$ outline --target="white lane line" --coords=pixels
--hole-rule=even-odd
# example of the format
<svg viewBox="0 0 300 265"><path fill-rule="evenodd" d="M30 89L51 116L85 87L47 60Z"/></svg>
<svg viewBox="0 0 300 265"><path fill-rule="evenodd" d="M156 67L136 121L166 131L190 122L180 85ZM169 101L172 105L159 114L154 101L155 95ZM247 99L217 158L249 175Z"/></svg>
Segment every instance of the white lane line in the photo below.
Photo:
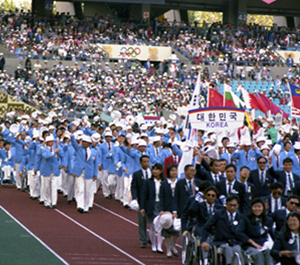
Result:
<svg viewBox="0 0 300 265"><path fill-rule="evenodd" d="M101 206L98 204L94 202L93 204L98 207L118 217L138 227L138 224L118 214L102 206ZM178 244L175 245L178 246L180 248L182 248L182 246Z"/></svg>
<svg viewBox="0 0 300 265"><path fill-rule="evenodd" d="M67 265L70 264L66 261L55 252L45 243L38 237L26 227L17 219L7 211L4 207L0 205L0 208L8 215L17 223L32 236L47 249L54 255L62 262Z"/></svg>
<svg viewBox="0 0 300 265"><path fill-rule="evenodd" d="M121 249L115 245L97 234L91 230L81 224L75 220L64 213L57 209L54 210L59 213L68 219L82 228L93 235L109 245L125 255L139 264L143 265L147 265L145 264L139 260L132 256L128 253Z"/></svg>

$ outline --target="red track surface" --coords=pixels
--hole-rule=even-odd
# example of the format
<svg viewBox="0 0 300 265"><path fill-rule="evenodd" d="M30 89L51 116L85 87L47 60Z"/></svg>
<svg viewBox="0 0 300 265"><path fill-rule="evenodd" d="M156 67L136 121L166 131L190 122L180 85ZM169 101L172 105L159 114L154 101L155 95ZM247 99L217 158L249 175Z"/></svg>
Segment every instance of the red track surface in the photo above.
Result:
<svg viewBox="0 0 300 265"><path fill-rule="evenodd" d="M101 208L94 206L92 210L87 214L81 214L76 211L75 201L70 205L67 204L67 200L60 195L58 202L58 211L51 209L46 209L36 201L30 200L28 194L17 190L14 188L5 186L0 189L0 204L17 219L66 261L70 264L108 264L106 265L121 264L125 265L134 264L160 265L167 264L181 264L181 258L176 258L168 259L165 254L152 253L150 245L145 249L141 249L138 237L138 227L130 222L137 224L137 214L127 210L114 200L107 200L99 193L95 198L95 203L127 219L127 221ZM68 216L94 233L98 235L98 237L87 231L64 216L63 214ZM116 246L114 247L100 239L104 239ZM123 253L115 248L116 247L123 251Z"/></svg>

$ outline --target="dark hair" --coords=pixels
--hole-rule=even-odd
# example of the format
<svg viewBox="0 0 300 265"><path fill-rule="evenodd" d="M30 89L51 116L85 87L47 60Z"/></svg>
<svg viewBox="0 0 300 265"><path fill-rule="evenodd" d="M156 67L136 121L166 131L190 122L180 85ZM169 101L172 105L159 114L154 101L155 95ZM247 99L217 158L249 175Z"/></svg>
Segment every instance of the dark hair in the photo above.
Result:
<svg viewBox="0 0 300 265"><path fill-rule="evenodd" d="M283 164L288 163L292 163L293 165L293 160L291 158L287 157L283 160Z"/></svg>
<svg viewBox="0 0 300 265"><path fill-rule="evenodd" d="M258 163L260 159L264 159L266 163L268 162L266 158L267 157L261 156L259 157L258 157L256 161L258 162L256 163Z"/></svg>
<svg viewBox="0 0 300 265"><path fill-rule="evenodd" d="M237 169L235 165L233 164L228 164L225 168L226 171L228 168L233 168L236 173Z"/></svg>
<svg viewBox="0 0 300 265"><path fill-rule="evenodd" d="M219 162L220 161L216 159L212 159L209 164L210 168L211 167L213 166L215 162Z"/></svg>
<svg viewBox="0 0 300 265"><path fill-rule="evenodd" d="M217 161L222 162L224 162L225 161L227 165L227 160L225 158L221 158Z"/></svg>
<svg viewBox="0 0 300 265"><path fill-rule="evenodd" d="M245 166L242 166L239 171L240 172L244 169L246 169L250 171L249 167Z"/></svg>
<svg viewBox="0 0 300 265"><path fill-rule="evenodd" d="M229 195L226 199L226 203L228 203L234 200L236 200L239 205L240 201L239 203L239 197L236 195Z"/></svg>
<svg viewBox="0 0 300 265"><path fill-rule="evenodd" d="M140 164L142 162L143 158L148 158L149 160L149 156L145 155L142 155L140 158Z"/></svg>
<svg viewBox="0 0 300 265"><path fill-rule="evenodd" d="M7 145L11 145L11 143L7 141L4 141L3 147L4 146L5 147Z"/></svg>
<svg viewBox="0 0 300 265"><path fill-rule="evenodd" d="M198 187L199 191L203 192L209 187L212 185L210 181L201 181L198 185Z"/></svg>
<svg viewBox="0 0 300 265"><path fill-rule="evenodd" d="M289 196L288 195L287 201L291 200L292 199L298 199L299 204L300 202L300 197L297 195L293 194Z"/></svg>
<svg viewBox="0 0 300 265"><path fill-rule="evenodd" d="M255 198L251 201L251 205L249 213L245 216L249 218L251 224L254 225L255 225L256 221L256 217L253 212L252 210L252 206L257 203L258 203L262 204L263 208L263 210L262 214L258 217L261 219L261 223L263 227L265 225L267 220L266 216L266 212L264 203L262 199L260 198Z"/></svg>
<svg viewBox="0 0 300 265"><path fill-rule="evenodd" d="M285 141L283 145L284 147L288 144L292 145L293 144L289 141L286 142Z"/></svg>
<svg viewBox="0 0 300 265"><path fill-rule="evenodd" d="M189 164L185 166L184 169L184 173L186 171L191 167L193 167L193 165L191 164Z"/></svg>
<svg viewBox="0 0 300 265"><path fill-rule="evenodd" d="M214 186L211 185L205 189L205 193L207 193L209 191L214 191L216 193L216 197L220 196L219 195L218 189Z"/></svg>
<svg viewBox="0 0 300 265"><path fill-rule="evenodd" d="M280 182L275 182L271 184L270 187L271 190L275 190L279 188L282 190L284 189L284 187L282 183Z"/></svg>
<svg viewBox="0 0 300 265"><path fill-rule="evenodd" d="M293 212L289 213L286 219L286 220L283 232L284 233L284 237L287 242L291 237L291 231L288 225L288 219L292 217L294 217L298 218L299 224L300 222L300 214L296 212Z"/></svg>
<svg viewBox="0 0 300 265"><path fill-rule="evenodd" d="M42 134L42 136L45 140L45 135L48 134L49 134L51 133L47 130L45 130Z"/></svg>
<svg viewBox="0 0 300 265"><path fill-rule="evenodd" d="M169 178L170 178L170 171L174 168L178 169L177 168L177 166L173 164L169 165L167 168L166 177Z"/></svg>
<svg viewBox="0 0 300 265"><path fill-rule="evenodd" d="M164 180L163 172L163 168L162 164L158 163L156 163L152 166L152 170L155 169L161 170L160 179L163 180ZM154 177L152 173L151 179L154 179Z"/></svg>

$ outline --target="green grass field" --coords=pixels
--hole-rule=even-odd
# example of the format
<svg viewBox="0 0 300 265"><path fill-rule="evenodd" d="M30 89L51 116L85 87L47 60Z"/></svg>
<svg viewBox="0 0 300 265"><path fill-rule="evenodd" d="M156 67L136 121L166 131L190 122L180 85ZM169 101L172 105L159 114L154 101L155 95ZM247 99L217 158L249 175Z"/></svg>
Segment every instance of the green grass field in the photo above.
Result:
<svg viewBox="0 0 300 265"><path fill-rule="evenodd" d="M20 225L17 221L10 217L0 205L0 265L23 265L25 264L32 265L36 264L41 265L45 265L52 264L56 265L63 264L67 264L61 260L45 246L35 237Z"/></svg>

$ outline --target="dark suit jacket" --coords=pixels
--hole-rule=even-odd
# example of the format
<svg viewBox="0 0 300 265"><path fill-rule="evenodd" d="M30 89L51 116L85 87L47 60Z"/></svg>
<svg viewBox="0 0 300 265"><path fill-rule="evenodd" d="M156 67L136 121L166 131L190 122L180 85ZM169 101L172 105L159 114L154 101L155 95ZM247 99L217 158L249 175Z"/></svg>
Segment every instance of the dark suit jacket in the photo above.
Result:
<svg viewBox="0 0 300 265"><path fill-rule="evenodd" d="M280 251L285 250L295 251L296 250L296 246L295 242L290 242L284 238L284 233L283 231L279 233L274 242L273 249L272 247L271 254L275 259L280 261L282 265L295 265L297 264L294 258L279 257Z"/></svg>
<svg viewBox="0 0 300 265"><path fill-rule="evenodd" d="M167 177L167 169L169 165L171 165L175 164L173 157L173 155L166 157L164 161L164 176ZM181 160L179 156L176 157L178 158L177 165L178 165L180 161Z"/></svg>
<svg viewBox="0 0 300 265"><path fill-rule="evenodd" d="M271 194L270 196L266 196L261 198L264 202L266 199L270 208L269 211L268 215L269 213L269 215L273 213L271 212L274 212L274 209L272 209L271 198ZM281 202L281 209L284 206L286 209L286 203L287 199L285 197L281 196L280 198Z"/></svg>
<svg viewBox="0 0 300 265"><path fill-rule="evenodd" d="M143 186L145 182L142 170L137 170L139 171L134 172L132 177L131 188L132 200L137 199L137 200L140 205L141 201L141 197L143 188Z"/></svg>
<svg viewBox="0 0 300 265"><path fill-rule="evenodd" d="M228 242L233 240L237 245L241 242L246 242L246 237L238 228L240 224L242 219L244 218L242 214L236 212L235 220L231 223L229 222L226 208L225 208L215 212L215 213L206 223L203 228L202 235L202 241L206 241L211 232L214 226L215 230L214 234L215 236L213 243L215 245L220 245Z"/></svg>
<svg viewBox="0 0 300 265"><path fill-rule="evenodd" d="M249 217L247 215L241 222L239 227L240 231L246 235L247 239L243 244L244 249L246 249L251 246L253 246L251 244L247 242L250 238L251 239L258 244L262 246L263 246L264 242L266 242L268 237L268 232L272 237L273 235L272 229L273 223L272 218L268 217L267 217L266 221L266 225L265 223L262 228L263 228L265 232L262 235L260 229L260 224L256 222L257 223L252 224Z"/></svg>
<svg viewBox="0 0 300 265"><path fill-rule="evenodd" d="M296 181L295 184L295 185L292 191L293 193L294 194L300 196L300 181Z"/></svg>
<svg viewBox="0 0 300 265"><path fill-rule="evenodd" d="M192 230L196 223L196 218L195 214L190 213L189 211L190 205L194 202L195 198L195 196L190 196L187 200L187 201L185 205L181 214L181 228L183 232L186 231L192 231Z"/></svg>
<svg viewBox="0 0 300 265"><path fill-rule="evenodd" d="M269 171L270 170L266 170L266 175L264 185L261 185L260 181L259 170L257 169L251 171L248 180L248 182L253 184L255 187L253 195L253 198L267 196L271 195L270 194L270 186L274 181L273 177L272 176Z"/></svg>
<svg viewBox="0 0 300 265"><path fill-rule="evenodd" d="M186 183L186 179L184 178L185 179L181 179L176 183L175 192L173 203L173 211L176 211L179 218L181 215L189 197L190 197ZM200 180L194 178L194 183L193 187L195 188L200 182Z"/></svg>
<svg viewBox="0 0 300 265"><path fill-rule="evenodd" d="M276 211L270 215L275 223L276 224L275 235L277 235L284 226L286 221L287 214L286 213L286 209L281 209Z"/></svg>
<svg viewBox="0 0 300 265"><path fill-rule="evenodd" d="M168 211L172 213L173 211L173 196L171 187L166 178L161 184L159 196L159 211Z"/></svg>
<svg viewBox="0 0 300 265"><path fill-rule="evenodd" d="M202 163L202 168L200 164L196 164L196 173L195 178L200 179L203 181L209 181L214 185L216 185L215 180L213 179L211 171L204 168L208 168L203 164L205 163ZM219 174L219 181L224 180L225 178L224 176Z"/></svg>
<svg viewBox="0 0 300 265"><path fill-rule="evenodd" d="M142 194L141 198L140 209L145 209L145 211L148 215L152 215L154 211L155 207L156 192L155 189L155 183L153 178L149 178L151 179L145 180L143 187Z"/></svg>
<svg viewBox="0 0 300 265"><path fill-rule="evenodd" d="M245 185L241 183L236 180L233 185L232 190L234 190L238 193L236 195L239 197L240 205L239 209L241 213L245 214L248 213L249 208L249 204L245 191ZM215 185L218 190L220 195L224 195L226 198L228 195L227 193L226 180L222 180Z"/></svg>
<svg viewBox="0 0 300 265"><path fill-rule="evenodd" d="M272 166L269 170L270 173L273 177L274 178L278 181L282 183L284 187L283 192L283 194L285 194L286 182L286 175L285 171L279 170L275 171ZM294 186L295 188L295 183L300 180L300 177L297 175L293 173L292 172L293 176L293 180Z"/></svg>
<svg viewBox="0 0 300 265"><path fill-rule="evenodd" d="M208 212L207 209L206 201L200 202L193 200L188 210L189 215L193 215L196 217L197 223L196 221L195 235L200 236L202 235L202 231L203 227L207 221L210 217ZM218 210L219 210L225 207L216 200L214 206L213 210L213 214Z"/></svg>

